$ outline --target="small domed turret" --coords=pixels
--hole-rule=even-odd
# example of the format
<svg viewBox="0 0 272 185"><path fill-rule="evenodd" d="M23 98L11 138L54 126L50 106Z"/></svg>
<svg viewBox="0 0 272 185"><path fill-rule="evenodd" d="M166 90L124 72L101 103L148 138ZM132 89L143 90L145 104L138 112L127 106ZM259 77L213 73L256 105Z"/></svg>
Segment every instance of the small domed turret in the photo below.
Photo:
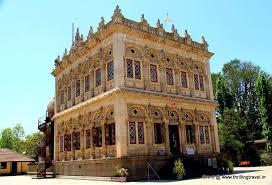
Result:
<svg viewBox="0 0 272 185"><path fill-rule="evenodd" d="M53 99L48 103L47 110L47 116L51 118L52 117L54 116L54 111L55 113L54 109L55 105L55 100Z"/></svg>

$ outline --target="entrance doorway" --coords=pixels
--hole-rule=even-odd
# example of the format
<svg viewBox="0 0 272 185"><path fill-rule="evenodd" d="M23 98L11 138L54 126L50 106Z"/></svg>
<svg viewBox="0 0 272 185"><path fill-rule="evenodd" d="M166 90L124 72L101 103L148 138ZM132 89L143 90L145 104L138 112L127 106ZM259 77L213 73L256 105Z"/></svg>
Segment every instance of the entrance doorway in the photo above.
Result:
<svg viewBox="0 0 272 185"><path fill-rule="evenodd" d="M180 154L180 150L179 135L178 125L169 125L169 134L170 148L170 152L174 155L178 155Z"/></svg>
<svg viewBox="0 0 272 185"><path fill-rule="evenodd" d="M13 174L17 174L17 162L12 162L11 173Z"/></svg>

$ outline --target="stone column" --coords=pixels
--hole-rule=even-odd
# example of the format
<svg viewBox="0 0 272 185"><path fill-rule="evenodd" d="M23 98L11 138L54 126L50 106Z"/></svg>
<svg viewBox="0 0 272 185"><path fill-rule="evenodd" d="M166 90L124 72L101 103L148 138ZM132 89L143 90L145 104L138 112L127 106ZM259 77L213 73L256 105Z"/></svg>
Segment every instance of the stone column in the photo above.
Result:
<svg viewBox="0 0 272 185"><path fill-rule="evenodd" d="M120 32L117 32L113 34L113 54L114 72L114 79L115 87L124 87L125 85L125 64L124 60L125 54L125 47L124 38L125 40L124 34Z"/></svg>
<svg viewBox="0 0 272 185"><path fill-rule="evenodd" d="M180 93L181 91L181 85L180 76L179 72L180 74L180 69L175 67L173 71L174 73L174 83L176 90L176 94L182 94Z"/></svg>
<svg viewBox="0 0 272 185"><path fill-rule="evenodd" d="M215 115L216 115L215 112L215 108L213 108L213 110L211 112L211 124L213 127L213 132L214 136L213 137L215 141L214 144L215 142L215 152L221 153L220 152L219 138L218 134L217 121Z"/></svg>
<svg viewBox="0 0 272 185"><path fill-rule="evenodd" d="M75 89L75 80L73 80L71 84L71 89L72 101L72 105L75 105L75 98L76 94Z"/></svg>
<svg viewBox="0 0 272 185"><path fill-rule="evenodd" d="M195 143L196 153L200 152L199 151L199 132L198 123L196 122L194 122L194 126L195 136Z"/></svg>
<svg viewBox="0 0 272 185"><path fill-rule="evenodd" d="M85 91L84 82L85 78L84 80L84 76L80 76L80 95L81 99L80 97L82 103L84 100L84 95Z"/></svg>
<svg viewBox="0 0 272 185"><path fill-rule="evenodd" d="M106 143L105 130L105 126L106 122L104 119L102 122L101 120L102 134L102 149L103 157L106 157L107 155L107 147L105 143Z"/></svg>
<svg viewBox="0 0 272 185"><path fill-rule="evenodd" d="M75 160L75 150L73 144L73 133L75 132L75 128L73 128L73 132L71 134L71 146L72 144L71 148L72 154L72 159Z"/></svg>
<svg viewBox="0 0 272 185"><path fill-rule="evenodd" d="M194 86L194 73L193 72L189 70L188 73L188 80L189 84L190 96L192 96L193 98Z"/></svg>
<svg viewBox="0 0 272 185"><path fill-rule="evenodd" d="M85 130L83 125L81 132L81 140L80 138L81 142L81 158L84 159L85 159L85 155L86 143L85 138L86 140L85 134Z"/></svg>
<svg viewBox="0 0 272 185"><path fill-rule="evenodd" d="M153 134L152 127L153 123L152 125L152 121L151 119L147 119L146 121L147 133L147 141L148 151L148 155L152 154L151 153L151 151L153 144L153 137L154 139Z"/></svg>
<svg viewBox="0 0 272 185"><path fill-rule="evenodd" d="M180 136L179 134L180 138L181 152L182 154L186 154L186 138L185 127L185 123L184 121L180 119L179 122L179 128Z"/></svg>
<svg viewBox="0 0 272 185"><path fill-rule="evenodd" d="M161 90L163 93L166 93L166 76L165 72L166 74L165 65L161 64L159 66L159 72L158 70L159 74L158 72L160 80Z"/></svg>
<svg viewBox="0 0 272 185"><path fill-rule="evenodd" d="M208 99L214 100L213 90L212 85L212 81L210 69L210 63L208 59L205 60L206 65L206 69L207 81L206 80L207 87L206 87L209 92L208 94L208 96L209 94Z"/></svg>
<svg viewBox="0 0 272 185"><path fill-rule="evenodd" d="M94 71L93 67L91 67L90 74L90 96L93 97L94 95L94 90L95 84L94 79L95 81L94 75Z"/></svg>
<svg viewBox="0 0 272 185"><path fill-rule="evenodd" d="M150 90L149 80L150 78L149 69L149 65L147 61L147 59L144 59L142 63L143 63L143 73L144 87L145 90Z"/></svg>
<svg viewBox="0 0 272 185"><path fill-rule="evenodd" d="M127 105L124 98L120 97L116 97L114 103L114 117L116 128L116 142L117 156L115 157L123 157L127 156L128 150L128 114Z"/></svg>
<svg viewBox="0 0 272 185"><path fill-rule="evenodd" d="M101 81L102 85L101 83L102 87L102 91L105 92L106 90L106 78L107 74L106 65L104 62L104 60L101 68Z"/></svg>
<svg viewBox="0 0 272 185"><path fill-rule="evenodd" d="M59 150L60 142L60 138L59 140L60 136L60 134L61 133L57 132L57 136L55 131L55 135L54 148L55 148L54 152L54 154L55 152L54 157L55 155L54 160L59 161L60 160L59 157L60 153L59 155L60 149Z"/></svg>
<svg viewBox="0 0 272 185"><path fill-rule="evenodd" d="M169 133L169 126L168 128L169 124L169 120L164 119L164 124L165 130L164 134L165 136L164 140L165 138L165 148L166 154L169 154L170 152L170 148Z"/></svg>

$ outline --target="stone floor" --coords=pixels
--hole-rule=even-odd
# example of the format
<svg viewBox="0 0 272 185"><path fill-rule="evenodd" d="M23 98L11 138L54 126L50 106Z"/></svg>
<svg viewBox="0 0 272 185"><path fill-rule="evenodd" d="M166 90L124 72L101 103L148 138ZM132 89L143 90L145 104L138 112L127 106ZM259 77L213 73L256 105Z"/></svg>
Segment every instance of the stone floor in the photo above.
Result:
<svg viewBox="0 0 272 185"><path fill-rule="evenodd" d="M175 185L179 184L186 185L241 185L248 185L252 184L257 185L272 185L272 165L267 167L251 167L235 168L235 172L231 175L219 176L212 176L200 178L192 179L188 179L181 181L153 181L149 182L145 181L124 183L130 185L153 184L151 185L160 184ZM98 181L83 180L65 179L33 179L28 176L4 176L0 178L0 185L86 185L95 185L99 184L116 185L121 183L116 182ZM250 179L252 178L260 178L258 179Z"/></svg>

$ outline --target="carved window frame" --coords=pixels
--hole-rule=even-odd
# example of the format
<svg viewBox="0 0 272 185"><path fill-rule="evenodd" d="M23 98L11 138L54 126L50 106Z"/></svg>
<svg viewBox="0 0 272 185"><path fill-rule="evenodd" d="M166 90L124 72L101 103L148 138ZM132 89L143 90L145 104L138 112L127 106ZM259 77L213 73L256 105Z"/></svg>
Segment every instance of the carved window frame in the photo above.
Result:
<svg viewBox="0 0 272 185"><path fill-rule="evenodd" d="M142 80L142 62L140 60L136 60L128 58L126 60L126 77L127 79Z"/></svg>
<svg viewBox="0 0 272 185"><path fill-rule="evenodd" d="M79 97L81 93L81 83L80 85L81 81L79 78L77 81L76 79L75 90L75 94L76 96L74 97Z"/></svg>
<svg viewBox="0 0 272 185"><path fill-rule="evenodd" d="M165 75L166 80L166 84L169 85L174 85L174 72L173 68L166 68L165 73L166 77Z"/></svg>
<svg viewBox="0 0 272 185"><path fill-rule="evenodd" d="M107 81L110 81L114 79L114 65L113 61L111 61L107 63Z"/></svg>
<svg viewBox="0 0 272 185"><path fill-rule="evenodd" d="M185 125L186 142L186 144L195 144L195 132L194 125L190 124L186 124L188 125Z"/></svg>
<svg viewBox="0 0 272 185"><path fill-rule="evenodd" d="M95 87L98 87L102 85L102 73L101 68L97 68L95 71L95 75L94 73L95 77Z"/></svg>
<svg viewBox="0 0 272 185"><path fill-rule="evenodd" d="M90 89L90 75L88 74L84 76L84 92L88 92Z"/></svg>
<svg viewBox="0 0 272 185"><path fill-rule="evenodd" d="M163 144L164 142L164 130L163 125L164 127L163 123L154 123L154 140L155 144Z"/></svg>
<svg viewBox="0 0 272 185"><path fill-rule="evenodd" d="M154 83L158 82L158 65L154 64L150 64L149 67L150 77L150 81L152 82L156 82Z"/></svg>
<svg viewBox="0 0 272 185"><path fill-rule="evenodd" d="M87 129L85 132L86 136L86 149L90 149L91 147L91 129Z"/></svg>
<svg viewBox="0 0 272 185"><path fill-rule="evenodd" d="M59 150L61 154L64 150L64 136L59 136Z"/></svg>
<svg viewBox="0 0 272 185"><path fill-rule="evenodd" d="M188 88L188 78L187 74L189 74L185 71L180 71L180 76L181 84L180 84L182 88Z"/></svg>
<svg viewBox="0 0 272 185"><path fill-rule="evenodd" d="M70 84L67 88L67 101L70 101L72 98L72 87Z"/></svg>
<svg viewBox="0 0 272 185"><path fill-rule="evenodd" d="M194 76L194 82L195 90L204 91L205 91L205 83L204 76L203 75L195 74L194 74L193 78Z"/></svg>
<svg viewBox="0 0 272 185"><path fill-rule="evenodd" d="M65 98L64 93L65 93L63 89L60 91L60 103L61 105L64 104Z"/></svg>

